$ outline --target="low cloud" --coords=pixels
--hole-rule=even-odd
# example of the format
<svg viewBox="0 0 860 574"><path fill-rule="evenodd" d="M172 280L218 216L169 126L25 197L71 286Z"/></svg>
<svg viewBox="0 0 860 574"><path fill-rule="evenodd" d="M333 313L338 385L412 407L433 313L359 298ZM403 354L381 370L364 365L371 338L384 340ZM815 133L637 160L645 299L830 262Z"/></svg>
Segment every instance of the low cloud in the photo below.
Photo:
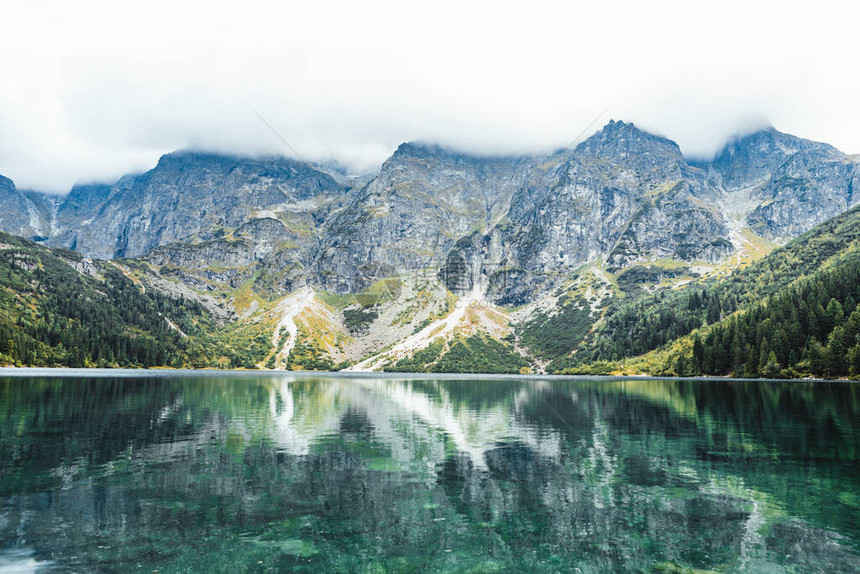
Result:
<svg viewBox="0 0 860 574"><path fill-rule="evenodd" d="M254 111L306 159L337 159L359 172L375 169L401 142L420 138L479 153L534 153L567 145L608 106L592 132L614 117L674 139L691 156L708 157L732 134L771 124L782 130L831 143L848 152L860 152L860 111L855 103L860 77L854 71L850 18L837 18L823 10L795 14L781 7L737 2L721 5L719 13L683 2L637 3L561 8L548 1L512 8L495 3L438 3L420 8L393 2L249 3L172 3L159 1L135 4L35 2L4 8L12 25L0 39L3 61L0 65L0 171L21 186L62 193L76 182L115 179L124 173L152 168L160 154L187 147L242 154L293 154Z"/></svg>

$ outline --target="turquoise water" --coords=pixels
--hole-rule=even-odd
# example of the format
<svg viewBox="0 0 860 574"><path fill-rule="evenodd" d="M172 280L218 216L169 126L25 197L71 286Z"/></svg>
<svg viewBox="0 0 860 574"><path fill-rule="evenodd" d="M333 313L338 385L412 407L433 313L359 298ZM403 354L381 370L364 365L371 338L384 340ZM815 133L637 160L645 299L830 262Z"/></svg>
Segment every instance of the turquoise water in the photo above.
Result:
<svg viewBox="0 0 860 574"><path fill-rule="evenodd" d="M0 377L0 572L682 572L705 571L782 572L860 572L860 384L840 383L552 379L509 377L358 377L295 375L147 373L101 375Z"/></svg>

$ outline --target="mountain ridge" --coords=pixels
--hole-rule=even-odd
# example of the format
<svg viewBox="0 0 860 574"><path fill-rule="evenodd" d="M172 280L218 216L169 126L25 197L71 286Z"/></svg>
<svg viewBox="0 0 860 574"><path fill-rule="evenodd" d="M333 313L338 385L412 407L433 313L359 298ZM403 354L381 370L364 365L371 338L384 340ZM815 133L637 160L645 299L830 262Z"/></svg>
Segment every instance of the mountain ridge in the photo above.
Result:
<svg viewBox="0 0 860 574"><path fill-rule="evenodd" d="M331 365L344 363L393 367L427 347L441 350L424 365L449 364L440 357L451 350L482 349L509 365L520 364L505 353L526 353L535 365L545 365L539 331L567 326L566 344L577 346L611 315L613 307L708 277L725 278L779 244L856 205L860 162L826 144L805 140L769 128L733 139L709 162L688 160L673 140L645 132L631 123L614 120L578 145L539 155L479 156L419 141L401 144L373 178L350 178L325 167L279 157L251 158L195 151L166 153L151 171L124 176L114 183L75 186L65 198L37 206L42 195L19 192L10 180L0 180L0 193L9 207L0 225L23 236L43 228L50 232L37 237L43 245L75 249L87 258L115 260L149 288L177 293L189 290L225 308L223 316L242 325L294 325L267 335L277 349L252 360L258 365ZM456 305L479 305L465 311Z"/></svg>
<svg viewBox="0 0 860 574"><path fill-rule="evenodd" d="M18 202L0 223L0 228L74 250L96 258L143 256L164 245L212 240L239 228L257 217L300 220L283 222L289 227L307 227L312 237L300 259L312 262L313 269L305 269L307 283L346 292L360 290L387 273L411 271L446 261L457 242L480 230L486 242L505 245L485 255L487 266L520 270L541 284L541 275L563 273L603 256L622 268L643 259L666 257L693 262L697 257L712 263L732 254L725 241L737 248L739 228L747 228L766 239L782 242L855 204L860 177L857 160L827 145L784 134L771 127L733 139L708 163L687 161L676 142L641 130L633 124L615 120L576 146L541 155L478 156L423 142L402 143L369 182L351 186L336 181L323 170L296 160L272 157L252 158L189 150L166 153L151 171L122 177L116 183L75 186L63 200L36 206L18 194ZM473 263L467 277L454 280L469 286L479 276L497 293L499 279ZM695 238L686 244L678 237L649 236L648 229L675 227L675 233ZM528 291L521 296L498 296L499 301L522 302L536 294ZM53 209L54 213L28 227L20 222ZM376 241L377 250L358 250L352 244ZM390 216L399 219L392 225L373 220ZM442 252L421 255L430 244ZM551 245L560 256L549 253L539 243ZM363 233L366 224L376 229Z"/></svg>

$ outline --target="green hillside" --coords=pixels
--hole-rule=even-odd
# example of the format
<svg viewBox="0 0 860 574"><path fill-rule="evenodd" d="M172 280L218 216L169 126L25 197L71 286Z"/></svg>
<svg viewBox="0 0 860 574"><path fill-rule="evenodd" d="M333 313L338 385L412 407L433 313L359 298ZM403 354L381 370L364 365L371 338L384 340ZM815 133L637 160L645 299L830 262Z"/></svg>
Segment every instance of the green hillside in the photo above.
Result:
<svg viewBox="0 0 860 574"><path fill-rule="evenodd" d="M247 346L231 345L212 317L199 303L154 292L141 290L116 267L106 262L83 260L79 254L64 250L51 250L17 237L0 232L0 365L84 367L139 367L170 366L174 367L253 366L255 357L247 357ZM86 273L78 271L84 264L90 270Z"/></svg>

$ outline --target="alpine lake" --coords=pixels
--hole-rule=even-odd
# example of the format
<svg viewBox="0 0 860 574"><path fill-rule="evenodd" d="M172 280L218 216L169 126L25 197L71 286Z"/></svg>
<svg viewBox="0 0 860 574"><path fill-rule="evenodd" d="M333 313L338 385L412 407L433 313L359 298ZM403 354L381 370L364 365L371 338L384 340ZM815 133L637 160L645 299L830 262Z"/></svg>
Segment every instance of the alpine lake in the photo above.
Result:
<svg viewBox="0 0 860 574"><path fill-rule="evenodd" d="M353 573L420 572L622 572L645 573L740 572L860 572L860 385L848 382L683 380L447 375L361 375L292 373L145 371L26 371L0 370L0 572L334 572Z"/></svg>

